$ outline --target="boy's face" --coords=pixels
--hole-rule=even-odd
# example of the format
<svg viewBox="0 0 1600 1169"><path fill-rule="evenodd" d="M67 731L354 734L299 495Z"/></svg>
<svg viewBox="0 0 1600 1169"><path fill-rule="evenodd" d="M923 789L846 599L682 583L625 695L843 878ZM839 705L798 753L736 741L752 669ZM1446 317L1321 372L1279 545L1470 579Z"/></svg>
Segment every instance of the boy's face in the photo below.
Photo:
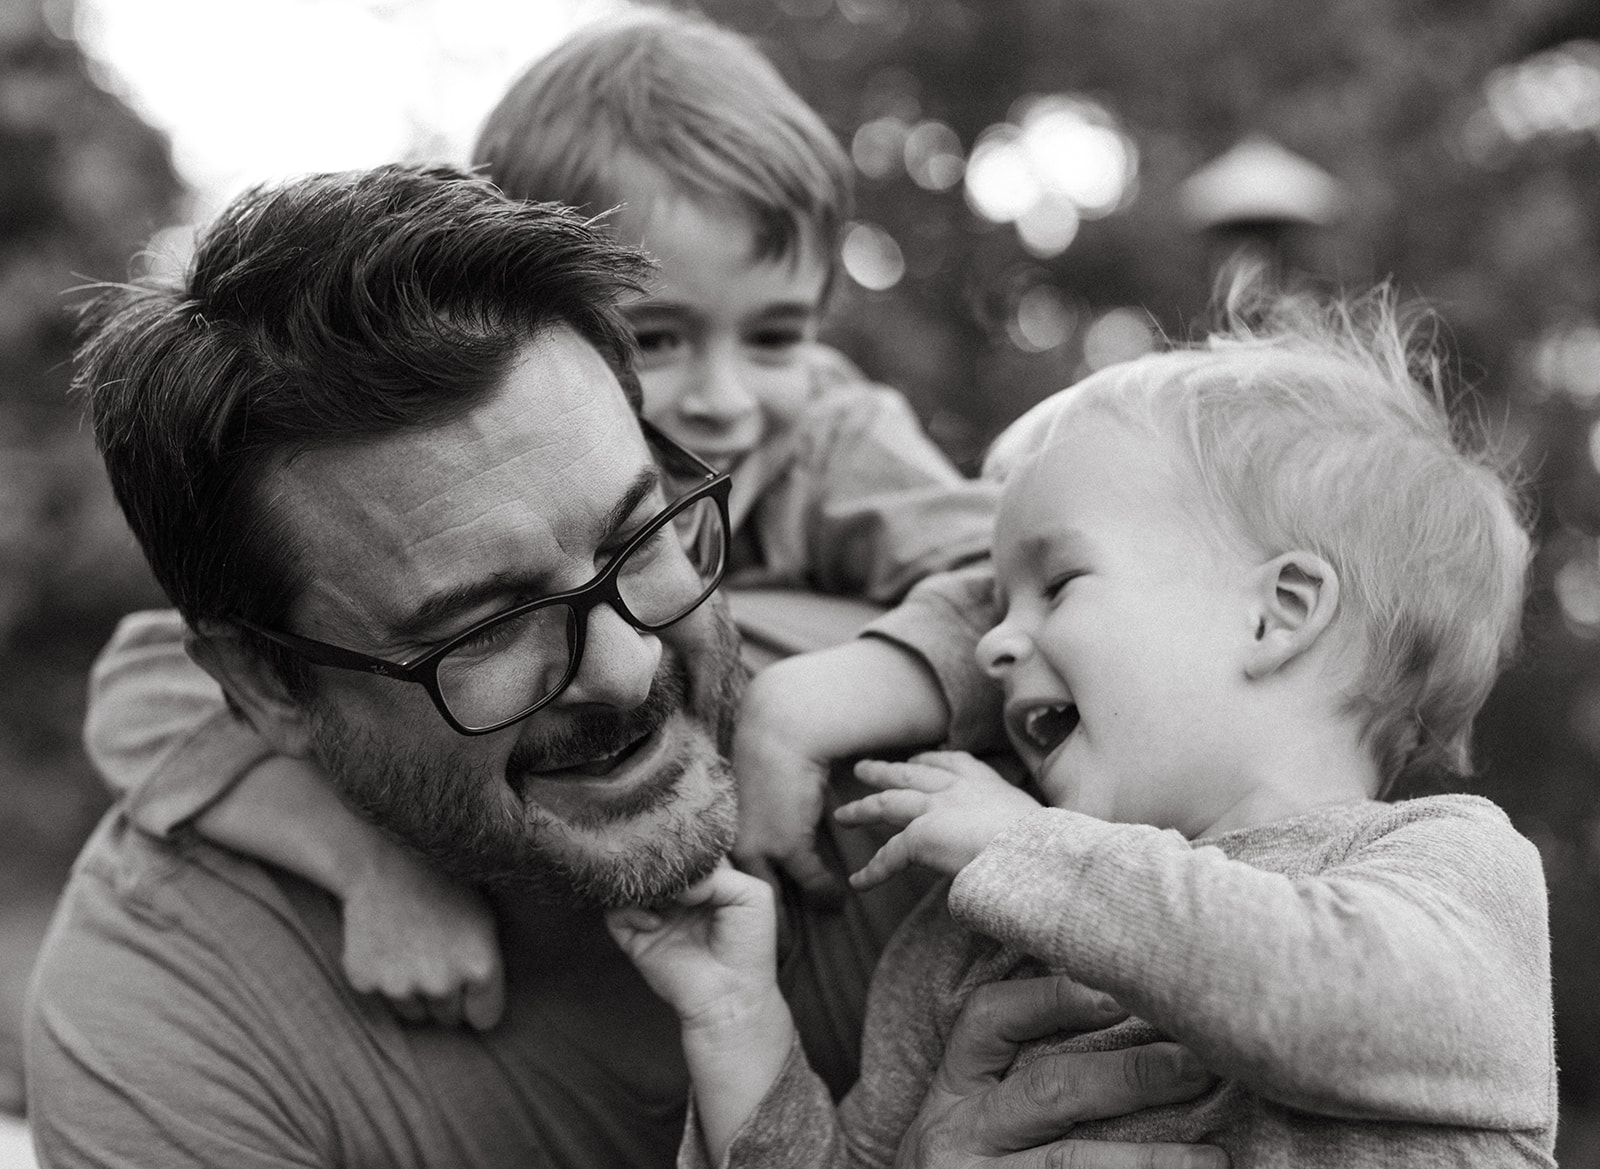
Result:
<svg viewBox="0 0 1600 1169"><path fill-rule="evenodd" d="M634 211L625 207L615 221L618 237L651 253L659 268L649 293L624 306L641 348L638 371L643 391L644 415L670 436L719 469L729 470L774 431L790 423L809 397L811 381L805 348L814 340L828 271L825 255L816 241L804 237L794 257L758 261L753 258L754 231L741 211L664 195Z"/></svg>
<svg viewBox="0 0 1600 1169"><path fill-rule="evenodd" d="M1176 467L1179 454L1167 444L1091 408L1072 420L1060 442L1015 473L1006 486L997 522L994 557L1005 617L978 645L979 662L1005 686L1007 733L1051 804L1114 821L1148 823L1197 835L1236 799L1249 720L1240 703L1245 680L1242 654L1253 640L1251 557L1221 539Z"/></svg>

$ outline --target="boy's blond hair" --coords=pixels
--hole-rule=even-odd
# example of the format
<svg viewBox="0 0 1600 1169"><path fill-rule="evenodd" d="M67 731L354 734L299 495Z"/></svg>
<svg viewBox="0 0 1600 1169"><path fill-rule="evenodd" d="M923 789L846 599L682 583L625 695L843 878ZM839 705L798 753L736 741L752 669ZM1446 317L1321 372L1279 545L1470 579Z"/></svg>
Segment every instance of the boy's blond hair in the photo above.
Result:
<svg viewBox="0 0 1600 1169"><path fill-rule="evenodd" d="M642 9L585 26L527 69L488 116L473 152L473 162L511 197L566 203L594 216L622 203L668 195L745 214L755 229L755 260L790 258L803 245L818 248L831 265L834 243L849 208L851 173L848 157L818 115L787 85L771 62L747 39L696 16L659 9Z"/></svg>
<svg viewBox="0 0 1600 1169"><path fill-rule="evenodd" d="M1418 329L1404 324L1391 293L1382 288L1359 299L1328 302L1237 288L1229 301L1229 326L1200 343L1110 367L1035 406L995 441L984 472L1001 479L1042 450L1084 410L1097 409L1174 441L1214 513L1265 559L1297 548L1317 553L1335 566L1341 585L1336 626L1351 636L1363 662L1346 699L1380 768L1385 795L1403 786L1469 773L1472 722L1517 642L1531 551L1526 512L1515 486L1494 460L1453 426L1443 404L1438 360L1413 344Z"/></svg>

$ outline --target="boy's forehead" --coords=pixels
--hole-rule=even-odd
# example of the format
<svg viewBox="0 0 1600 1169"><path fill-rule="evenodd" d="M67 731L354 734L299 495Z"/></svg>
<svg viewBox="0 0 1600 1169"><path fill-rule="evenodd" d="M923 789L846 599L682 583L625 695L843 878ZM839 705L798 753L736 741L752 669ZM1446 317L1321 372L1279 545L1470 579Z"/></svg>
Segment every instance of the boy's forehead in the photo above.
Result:
<svg viewBox="0 0 1600 1169"><path fill-rule="evenodd" d="M803 216L795 216L796 233L794 246L782 255L762 254L759 244L761 229L754 211L731 198L720 199L679 190L664 178L643 181L620 198L618 208L608 222L618 241L644 250L657 262L659 279L670 281L715 263L728 268L763 269L798 277L817 276L816 297L820 297L833 261L832 250L815 225Z"/></svg>

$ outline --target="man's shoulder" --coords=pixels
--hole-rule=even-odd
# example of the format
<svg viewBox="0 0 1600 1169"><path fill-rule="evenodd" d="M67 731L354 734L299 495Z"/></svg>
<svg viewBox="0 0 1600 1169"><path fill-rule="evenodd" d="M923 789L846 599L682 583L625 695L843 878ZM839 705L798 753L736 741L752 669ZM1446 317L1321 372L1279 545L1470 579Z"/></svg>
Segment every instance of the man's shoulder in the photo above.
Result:
<svg viewBox="0 0 1600 1169"><path fill-rule="evenodd" d="M217 1013L242 1026L240 1007L250 1003L262 1043L272 1034L290 1035L300 1024L311 1028L341 991L326 940L319 940L318 924L338 927L331 902L326 908L327 921L318 923L315 898L294 905L264 867L188 836L162 841L140 831L116 808L103 819L83 850L62 895L36 965L28 1008L30 1025L54 1023L75 1036L87 1027L139 1033L141 1043L186 1042L185 1032L196 1017Z"/></svg>
<svg viewBox="0 0 1600 1169"><path fill-rule="evenodd" d="M155 1163L190 1164L178 1154L187 1149L201 1162L250 1165L319 1157L349 1139L383 1127L384 1083L385 1069L406 1058L401 1035L379 1006L347 992L319 930L337 921L331 902L319 910L316 896L302 898L259 865L194 840L159 840L141 832L114 809L90 838L64 891L36 965L25 1010L29 1113L41 1148L70 1162L84 1150L143 1149Z"/></svg>

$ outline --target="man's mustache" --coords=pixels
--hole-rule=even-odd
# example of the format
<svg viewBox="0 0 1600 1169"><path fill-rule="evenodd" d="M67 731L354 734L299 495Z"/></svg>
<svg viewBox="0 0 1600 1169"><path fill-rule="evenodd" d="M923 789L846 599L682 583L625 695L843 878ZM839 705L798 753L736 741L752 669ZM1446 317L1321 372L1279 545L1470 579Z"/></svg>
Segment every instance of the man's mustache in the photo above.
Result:
<svg viewBox="0 0 1600 1169"><path fill-rule="evenodd" d="M661 728L672 714L687 708L689 685L686 669L677 655L666 654L643 703L629 711L582 711L559 729L520 738L506 761L506 782L521 798L529 780L538 774L617 754Z"/></svg>

